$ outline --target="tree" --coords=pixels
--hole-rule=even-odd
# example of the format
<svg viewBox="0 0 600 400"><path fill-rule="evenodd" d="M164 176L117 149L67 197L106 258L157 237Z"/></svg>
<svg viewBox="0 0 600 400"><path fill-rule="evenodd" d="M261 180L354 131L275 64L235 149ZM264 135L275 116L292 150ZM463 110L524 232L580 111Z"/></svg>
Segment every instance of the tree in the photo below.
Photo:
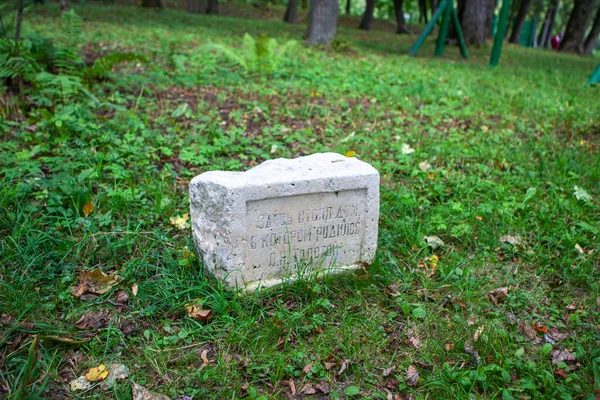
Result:
<svg viewBox="0 0 600 400"><path fill-rule="evenodd" d="M488 9L490 2L489 0L465 0L464 10L462 14L461 25L463 32L465 43L468 45L481 45L485 44L486 38L486 25Z"/></svg>
<svg viewBox="0 0 600 400"><path fill-rule="evenodd" d="M594 7L594 0L574 0L574 4L563 39L561 42L559 50L567 52L574 52L583 53L583 49L585 38L585 34L591 18Z"/></svg>
<svg viewBox="0 0 600 400"><path fill-rule="evenodd" d="M209 14L219 14L219 5L218 0L208 0L208 4L206 9L206 13Z"/></svg>
<svg viewBox="0 0 600 400"><path fill-rule="evenodd" d="M347 0L346 3L346 10L345 8L346 15L350 15L351 11L351 0Z"/></svg>
<svg viewBox="0 0 600 400"><path fill-rule="evenodd" d="M60 10L63 12L68 11L70 8L70 4L69 0L59 0L60 6Z"/></svg>
<svg viewBox="0 0 600 400"><path fill-rule="evenodd" d="M296 0L288 0L288 2L284 18L284 22L285 21L289 23L296 23L297 21L297 17L298 1Z"/></svg>
<svg viewBox="0 0 600 400"><path fill-rule="evenodd" d="M531 4L531 0L523 0L519 8L515 23L514 24L509 40L510 43L519 43L521 32Z"/></svg>
<svg viewBox="0 0 600 400"><path fill-rule="evenodd" d="M338 12L338 0L310 0L310 6L308 30L307 39L310 44L327 44L335 37Z"/></svg>
<svg viewBox="0 0 600 400"><path fill-rule="evenodd" d="M162 9L162 4L161 0L141 0L141 5L142 7L151 8L155 8Z"/></svg>
<svg viewBox="0 0 600 400"><path fill-rule="evenodd" d="M559 4L559 0L554 0L550 5L547 11L542 28L538 37L538 45L541 47L547 47L550 45L550 41Z"/></svg>
<svg viewBox="0 0 600 400"><path fill-rule="evenodd" d="M374 17L373 16L376 0L366 0L366 8L364 13L360 24L359 29L364 30L370 30L372 29Z"/></svg>
<svg viewBox="0 0 600 400"><path fill-rule="evenodd" d="M592 28L585 41L583 51L584 54L591 55L593 51L596 46L600 33L600 7L599 7L594 20Z"/></svg>
<svg viewBox="0 0 600 400"><path fill-rule="evenodd" d="M426 25L428 22L428 16L427 11L428 13L427 6L427 0L418 0L419 8L419 22L424 22Z"/></svg>
<svg viewBox="0 0 600 400"><path fill-rule="evenodd" d="M396 33L401 34L409 34L410 32L406 26L404 18L403 5L403 0L394 0L394 8L397 25L397 28Z"/></svg>

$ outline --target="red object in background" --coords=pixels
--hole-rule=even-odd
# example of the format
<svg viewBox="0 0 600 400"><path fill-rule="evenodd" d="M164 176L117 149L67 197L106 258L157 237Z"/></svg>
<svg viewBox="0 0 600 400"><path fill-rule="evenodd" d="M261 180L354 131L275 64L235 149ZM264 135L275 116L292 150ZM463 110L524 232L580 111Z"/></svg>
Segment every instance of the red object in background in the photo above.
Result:
<svg viewBox="0 0 600 400"><path fill-rule="evenodd" d="M557 50L559 47L562 39L562 35L560 34L556 34L558 35L554 35L551 39L551 47L555 50Z"/></svg>

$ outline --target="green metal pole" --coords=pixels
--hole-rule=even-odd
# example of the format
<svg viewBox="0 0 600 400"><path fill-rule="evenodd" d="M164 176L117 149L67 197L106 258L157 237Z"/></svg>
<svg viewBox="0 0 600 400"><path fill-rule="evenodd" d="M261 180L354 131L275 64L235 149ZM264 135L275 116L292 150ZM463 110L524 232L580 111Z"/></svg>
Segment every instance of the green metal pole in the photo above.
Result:
<svg viewBox="0 0 600 400"><path fill-rule="evenodd" d="M490 66L497 66L500 58L503 43L507 27L511 4L511 0L503 0L503 1L499 17L498 26L490 59Z"/></svg>
<svg viewBox="0 0 600 400"><path fill-rule="evenodd" d="M437 21L445 10L447 5L447 1L442 1L438 6L434 14L429 22L411 49L408 54L411 56L415 56L417 52L423 44L425 40L431 33Z"/></svg>
<svg viewBox="0 0 600 400"><path fill-rule="evenodd" d="M459 46L462 57L466 59L468 58L467 46L466 45L462 31L459 19L455 8L452 5L452 11L451 9L452 17L453 21L456 29L458 41Z"/></svg>
<svg viewBox="0 0 600 400"><path fill-rule="evenodd" d="M442 56L443 54L445 44L451 16L451 10L453 6L449 4L454 0L447 0L448 4L444 11L444 13L437 38L435 51L434 56Z"/></svg>

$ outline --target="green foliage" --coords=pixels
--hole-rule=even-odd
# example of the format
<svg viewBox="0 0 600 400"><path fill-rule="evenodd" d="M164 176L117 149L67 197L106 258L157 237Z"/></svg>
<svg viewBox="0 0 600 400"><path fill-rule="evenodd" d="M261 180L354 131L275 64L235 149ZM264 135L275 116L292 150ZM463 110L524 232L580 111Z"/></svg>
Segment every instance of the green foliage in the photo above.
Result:
<svg viewBox="0 0 600 400"><path fill-rule="evenodd" d="M146 58L138 54L129 52L125 53L116 52L97 58L91 67L87 67L82 70L82 76L87 79L96 80L106 79L109 75L112 69L117 65L122 63L135 61L144 63L147 61Z"/></svg>
<svg viewBox="0 0 600 400"><path fill-rule="evenodd" d="M35 78L35 74L42 68L32 54L32 42L26 39L22 40L17 44L13 39L4 38L0 38L0 79L6 80L8 79L15 80L20 77L27 82L33 82Z"/></svg>
<svg viewBox="0 0 600 400"><path fill-rule="evenodd" d="M244 35L241 48L237 48L221 44L212 44L205 47L217 51L249 72L256 73L271 74L279 70L282 64L292 62L291 57L295 50L297 50L299 45L297 41L293 40L286 41L283 45L279 45L276 39L263 34L256 37L256 38L246 33Z"/></svg>
<svg viewBox="0 0 600 400"><path fill-rule="evenodd" d="M60 23L60 28L57 37L57 46L54 54L53 65L60 74L73 75L78 73L83 68L83 60L80 55L79 48L81 40L81 34L83 26L81 18L72 9L67 12L62 13Z"/></svg>

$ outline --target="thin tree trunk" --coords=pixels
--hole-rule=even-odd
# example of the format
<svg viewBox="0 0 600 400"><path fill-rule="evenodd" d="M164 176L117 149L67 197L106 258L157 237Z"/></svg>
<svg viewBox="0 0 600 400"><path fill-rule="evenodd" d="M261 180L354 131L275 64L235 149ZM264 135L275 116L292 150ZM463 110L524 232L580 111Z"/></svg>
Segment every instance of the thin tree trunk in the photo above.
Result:
<svg viewBox="0 0 600 400"><path fill-rule="evenodd" d="M62 13L63 12L69 11L70 7L70 3L69 0L61 0L59 1L60 5L60 9Z"/></svg>
<svg viewBox="0 0 600 400"><path fill-rule="evenodd" d="M206 13L209 14L219 14L219 5L218 0L208 0L208 4L206 9Z"/></svg>
<svg viewBox="0 0 600 400"><path fill-rule="evenodd" d="M546 47L548 33L550 22L550 21L554 7L553 3L552 6L551 4L546 12L546 15L541 26L541 29L537 39L538 45L538 46L543 48Z"/></svg>
<svg viewBox="0 0 600 400"><path fill-rule="evenodd" d="M600 7L599 7L595 17L594 22L592 28L585 41L584 46L583 52L587 55L592 55L593 51L597 44L600 33Z"/></svg>
<svg viewBox="0 0 600 400"><path fill-rule="evenodd" d="M466 0L465 5L464 12L462 17L461 24L466 45L481 45L485 44L486 38L486 27L487 13L489 0Z"/></svg>
<svg viewBox="0 0 600 400"><path fill-rule="evenodd" d="M408 34L411 32L407 29L404 18L403 5L403 0L394 0L394 8L397 25L397 28L396 33L401 34Z"/></svg>
<svg viewBox="0 0 600 400"><path fill-rule="evenodd" d="M301 0L301 8L303 9L307 9L308 7L308 0Z"/></svg>
<svg viewBox="0 0 600 400"><path fill-rule="evenodd" d="M296 0L288 0L288 2L285 15L284 17L284 21L285 21L292 24L297 22L297 17L298 1Z"/></svg>
<svg viewBox="0 0 600 400"><path fill-rule="evenodd" d="M583 49L585 38L585 34L593 13L594 7L594 0L574 0L574 4L565 33L560 45L559 51L583 53Z"/></svg>
<svg viewBox="0 0 600 400"><path fill-rule="evenodd" d="M437 7L436 0L431 0L431 13L433 17L433 13L436 11Z"/></svg>
<svg viewBox="0 0 600 400"><path fill-rule="evenodd" d="M427 4L427 0L422 0L423 8L424 21L426 25L428 22L428 13Z"/></svg>
<svg viewBox="0 0 600 400"><path fill-rule="evenodd" d="M351 11L351 0L347 0L346 3L346 10L345 8L346 15L350 15Z"/></svg>
<svg viewBox="0 0 600 400"><path fill-rule="evenodd" d="M494 14L497 4L497 0L488 0L486 14L485 27L485 31L486 39L488 38L492 38L493 34L493 26Z"/></svg>
<svg viewBox="0 0 600 400"><path fill-rule="evenodd" d="M367 0L366 3L366 8L364 13L360 24L359 29L364 30L370 30L372 29L374 17L373 16L376 0Z"/></svg>
<svg viewBox="0 0 600 400"><path fill-rule="evenodd" d="M186 0L186 6L187 12L192 13L196 12L195 11L195 7L194 0Z"/></svg>
<svg viewBox="0 0 600 400"><path fill-rule="evenodd" d="M334 37L336 32L336 28L338 12L338 0L310 0L310 6L308 30L307 39L309 43L314 44L327 45Z"/></svg>
<svg viewBox="0 0 600 400"><path fill-rule="evenodd" d="M523 26L529 10L531 4L531 0L523 0L519 9L509 40L510 43L519 43L519 41Z"/></svg>

